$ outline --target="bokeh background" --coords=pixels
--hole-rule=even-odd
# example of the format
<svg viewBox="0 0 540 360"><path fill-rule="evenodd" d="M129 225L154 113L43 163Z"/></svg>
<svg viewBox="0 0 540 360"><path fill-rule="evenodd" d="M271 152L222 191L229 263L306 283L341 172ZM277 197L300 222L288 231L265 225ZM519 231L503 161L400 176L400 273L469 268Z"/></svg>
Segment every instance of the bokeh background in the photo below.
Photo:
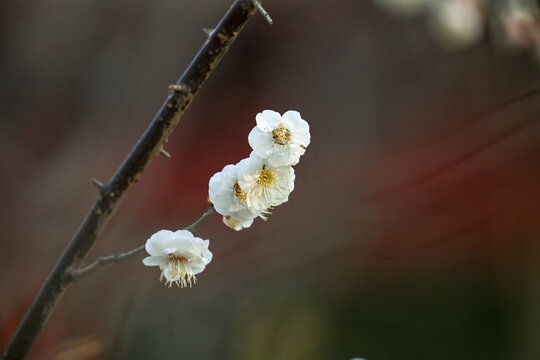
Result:
<svg viewBox="0 0 540 360"><path fill-rule="evenodd" d="M368 0L312 1L271 0L264 3L274 20L272 27L258 14L252 19L187 112L166 145L173 158L158 157L143 174L88 259L136 248L158 229L182 229L206 211L208 178L225 166L250 155L247 137L258 111L297 109L311 125L312 143L296 169L296 187L289 202L277 208L268 222L257 220L252 227L238 233L224 226L217 215L199 228L197 235L210 240L214 258L193 289L167 288L158 281L159 270L144 267L138 258L106 269L70 287L34 349L30 359L349 359L360 356L369 360L412 359L540 359L540 93L540 66L531 54L501 51L485 33L480 43L457 53L439 45L428 30L425 15L394 16ZM212 28L229 7L229 0L91 0L3 0L0 7L0 343L3 349L52 266L86 214L97 194L90 178L108 181L165 99L168 85L176 81L206 38L202 28Z"/></svg>

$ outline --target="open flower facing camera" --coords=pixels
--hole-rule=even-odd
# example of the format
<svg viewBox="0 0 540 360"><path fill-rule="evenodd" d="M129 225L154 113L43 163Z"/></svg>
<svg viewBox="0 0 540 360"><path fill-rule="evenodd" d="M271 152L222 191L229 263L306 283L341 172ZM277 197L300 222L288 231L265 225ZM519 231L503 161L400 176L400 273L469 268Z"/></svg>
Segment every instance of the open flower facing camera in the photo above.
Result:
<svg viewBox="0 0 540 360"><path fill-rule="evenodd" d="M259 212L263 212L268 209L279 205L287 201L289 195L294 188L295 175L292 166L282 166L276 167L269 164L267 160L257 156L253 151L248 158L241 160L237 166L238 182L240 189L246 193L246 200L248 207Z"/></svg>
<svg viewBox="0 0 540 360"><path fill-rule="evenodd" d="M272 110L265 110L261 113L257 114L256 118L257 126L253 128L248 137L249 143L255 153L260 157L267 160L269 164L275 167L296 165L299 162L300 156L304 154L306 148L310 142L309 124L301 118L300 114L296 111L288 111L282 115Z"/></svg>

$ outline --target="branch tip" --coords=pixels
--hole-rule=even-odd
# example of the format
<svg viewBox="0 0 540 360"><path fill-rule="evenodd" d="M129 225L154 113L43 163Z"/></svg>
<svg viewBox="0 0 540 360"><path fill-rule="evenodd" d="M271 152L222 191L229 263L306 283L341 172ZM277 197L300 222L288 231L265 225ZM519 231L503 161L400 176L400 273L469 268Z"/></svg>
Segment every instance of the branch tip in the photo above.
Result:
<svg viewBox="0 0 540 360"><path fill-rule="evenodd" d="M258 0L250 0L251 2L256 8L265 18L270 25L274 24L273 23L273 21L268 13L262 6Z"/></svg>

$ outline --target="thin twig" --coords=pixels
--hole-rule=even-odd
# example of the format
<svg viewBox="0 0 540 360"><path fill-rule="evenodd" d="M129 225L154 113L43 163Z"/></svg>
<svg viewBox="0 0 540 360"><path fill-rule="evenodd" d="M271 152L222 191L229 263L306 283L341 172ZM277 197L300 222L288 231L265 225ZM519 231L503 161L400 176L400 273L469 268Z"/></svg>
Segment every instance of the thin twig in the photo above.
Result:
<svg viewBox="0 0 540 360"><path fill-rule="evenodd" d="M77 281L88 276L109 265L122 262L126 260L137 256L141 254L145 251L145 244L132 250L125 252L103 257L99 257L96 261L89 265L78 270L72 272L73 280ZM192 232L200 225L210 218L215 213L216 213L212 205L201 217L192 224L185 228L184 230L188 230Z"/></svg>
<svg viewBox="0 0 540 360"><path fill-rule="evenodd" d="M260 0L251 0L252 3L263 16L264 16L268 23L272 25L273 23L273 21L267 11L264 9L259 1Z"/></svg>
<svg viewBox="0 0 540 360"><path fill-rule="evenodd" d="M14 334L2 358L6 360L23 359L27 357L41 332L68 287L73 283L72 270L80 268L96 241L103 232L123 200L152 160L159 154L160 150L201 87L230 47L249 19L257 10L250 0L236 0L216 27L185 72L171 90L165 102L141 137L108 183L104 184L92 207L71 241L55 265Z"/></svg>
<svg viewBox="0 0 540 360"><path fill-rule="evenodd" d="M215 213L216 213L214 206L210 206L210 207L200 218L190 225L183 230L189 230L187 231L193 232L203 223Z"/></svg>
<svg viewBox="0 0 540 360"><path fill-rule="evenodd" d="M72 272L73 281L77 281L90 275L107 266L115 263L119 263L123 261L139 255L143 253L145 249L144 245L130 251L124 253L120 253L109 256L103 257L99 257L97 261L81 269Z"/></svg>

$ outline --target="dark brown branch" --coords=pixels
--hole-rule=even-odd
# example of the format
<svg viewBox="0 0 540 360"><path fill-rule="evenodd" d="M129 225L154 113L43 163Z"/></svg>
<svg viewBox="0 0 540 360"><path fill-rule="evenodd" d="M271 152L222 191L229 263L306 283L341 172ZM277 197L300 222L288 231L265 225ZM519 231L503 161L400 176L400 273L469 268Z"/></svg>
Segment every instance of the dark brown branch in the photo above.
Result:
<svg viewBox="0 0 540 360"><path fill-rule="evenodd" d="M73 280L77 281L88 276L109 265L122 262L125 260L132 258L144 253L145 249L145 244L127 252L112 255L98 258L95 262L87 266L72 272ZM213 215L216 213L212 205L198 220L184 229L193 232L199 225L203 223Z"/></svg>
<svg viewBox="0 0 540 360"><path fill-rule="evenodd" d="M66 290L73 283L72 270L80 268L96 241L102 233L127 194L140 177L142 172L160 151L169 136L190 104L200 88L232 44L256 9L250 0L236 0L217 26L187 69L176 84L171 87L169 95L155 117L110 181L102 186L94 204L66 249L57 262L28 310L10 342L2 358L6 360L23 359L27 357L38 337Z"/></svg>

